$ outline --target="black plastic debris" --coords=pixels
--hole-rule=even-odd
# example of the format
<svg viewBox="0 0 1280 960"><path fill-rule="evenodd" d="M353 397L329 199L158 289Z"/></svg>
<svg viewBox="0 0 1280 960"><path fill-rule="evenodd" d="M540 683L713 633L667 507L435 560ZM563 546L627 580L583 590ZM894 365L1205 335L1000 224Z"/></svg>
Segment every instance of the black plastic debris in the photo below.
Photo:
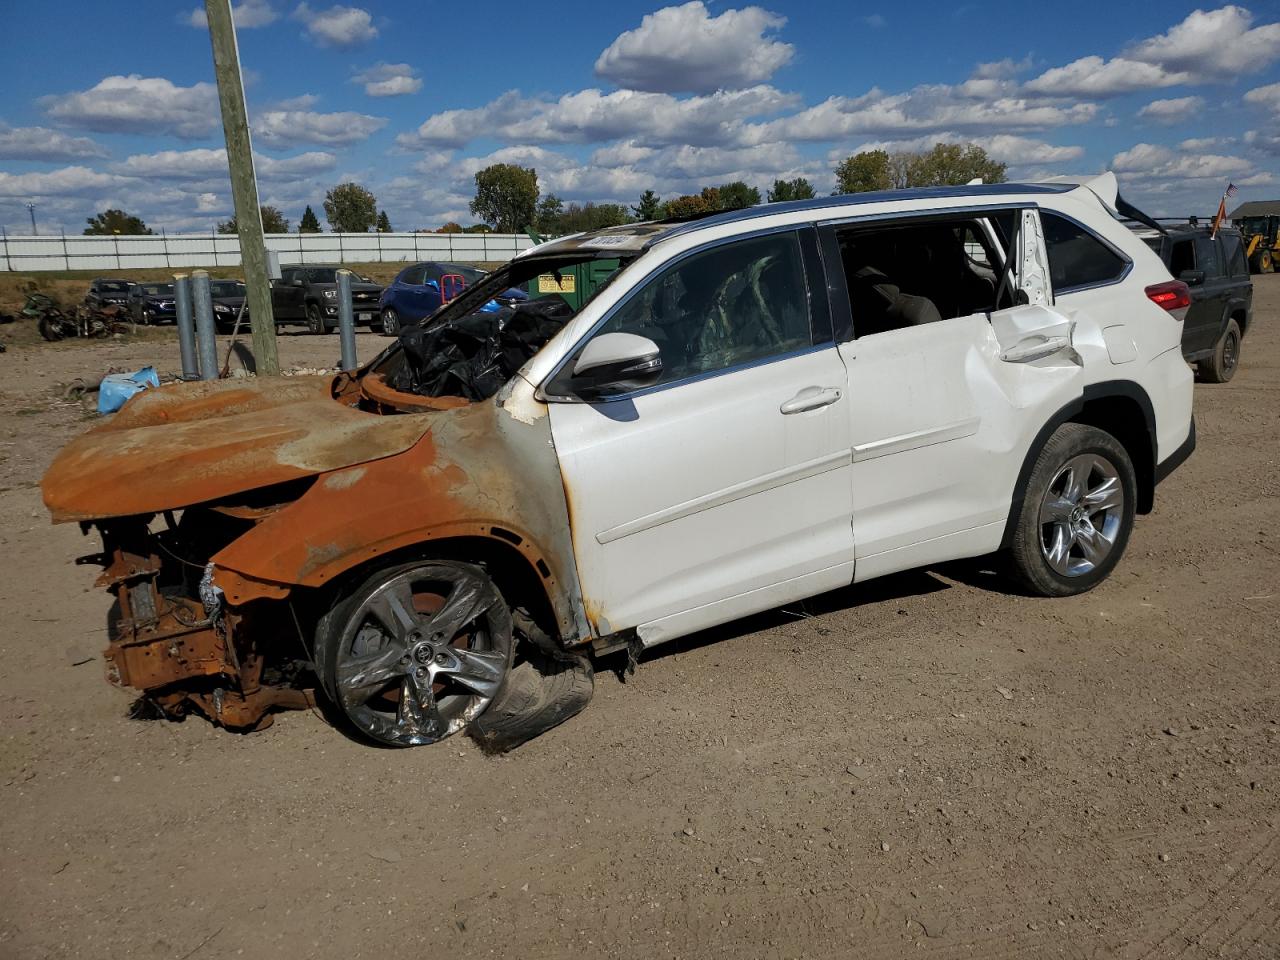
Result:
<svg viewBox="0 0 1280 960"><path fill-rule="evenodd" d="M573 309L559 296L550 296L487 312L479 311L458 319L444 318L427 325L402 329L399 334L405 361L389 378L393 389L425 396L458 396L473 400L482 400L492 396L573 316Z"/></svg>

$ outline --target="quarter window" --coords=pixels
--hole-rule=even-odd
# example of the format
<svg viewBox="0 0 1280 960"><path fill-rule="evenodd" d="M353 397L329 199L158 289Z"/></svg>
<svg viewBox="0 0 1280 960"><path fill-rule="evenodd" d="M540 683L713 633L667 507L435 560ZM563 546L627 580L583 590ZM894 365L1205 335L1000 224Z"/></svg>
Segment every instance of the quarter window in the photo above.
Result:
<svg viewBox="0 0 1280 960"><path fill-rule="evenodd" d="M1244 253L1241 239L1238 234L1230 233L1222 233L1222 238L1224 253L1224 260L1228 267L1228 272L1234 276L1248 276L1248 268Z"/></svg>
<svg viewBox="0 0 1280 960"><path fill-rule="evenodd" d="M1117 281L1124 273L1128 263L1106 244L1085 228L1065 218L1042 210L1041 219L1047 250L1050 272L1055 292L1062 293L1075 289Z"/></svg>
<svg viewBox="0 0 1280 960"><path fill-rule="evenodd" d="M1169 266L1170 273L1175 277L1179 277L1184 271L1194 270L1196 266L1194 247L1192 239L1176 240L1172 245Z"/></svg>
<svg viewBox="0 0 1280 960"><path fill-rule="evenodd" d="M812 345L808 297L799 242L795 233L783 233L741 241L697 253L664 270L640 289L597 332L625 332L648 337L658 345L664 367L660 383L671 382L791 352Z"/></svg>

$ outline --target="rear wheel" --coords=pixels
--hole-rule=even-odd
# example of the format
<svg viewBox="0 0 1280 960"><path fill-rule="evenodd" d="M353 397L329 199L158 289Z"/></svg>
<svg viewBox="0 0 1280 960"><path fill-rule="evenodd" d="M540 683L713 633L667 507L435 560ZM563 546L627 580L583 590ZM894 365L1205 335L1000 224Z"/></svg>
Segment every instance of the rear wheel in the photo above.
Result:
<svg viewBox="0 0 1280 960"><path fill-rule="evenodd" d="M1213 383L1225 383L1231 380L1238 367L1242 337L1238 322L1233 319L1228 321L1227 327L1215 347L1211 356L1197 364L1202 380Z"/></svg>
<svg viewBox="0 0 1280 960"><path fill-rule="evenodd" d="M1136 475L1129 455L1115 437L1094 427L1070 422L1058 428L1041 451L1026 488L1011 547L1015 572L1028 588L1039 595L1060 597L1083 593L1106 578L1122 556L1132 529L1136 500Z"/></svg>
<svg viewBox="0 0 1280 960"><path fill-rule="evenodd" d="M512 616L493 582L479 566L444 560L415 563L383 570L368 578L320 622L317 635L317 654L323 686L350 723L364 737L389 747L430 744L460 731L485 710L502 687L512 663Z"/></svg>
<svg viewBox="0 0 1280 960"><path fill-rule="evenodd" d="M325 324L319 306L313 303L307 305L306 309L307 327L308 331L313 334L323 334L325 331Z"/></svg>
<svg viewBox="0 0 1280 960"><path fill-rule="evenodd" d="M397 313L392 307L385 307L381 314L381 331L384 336L397 336L400 328L400 321Z"/></svg>

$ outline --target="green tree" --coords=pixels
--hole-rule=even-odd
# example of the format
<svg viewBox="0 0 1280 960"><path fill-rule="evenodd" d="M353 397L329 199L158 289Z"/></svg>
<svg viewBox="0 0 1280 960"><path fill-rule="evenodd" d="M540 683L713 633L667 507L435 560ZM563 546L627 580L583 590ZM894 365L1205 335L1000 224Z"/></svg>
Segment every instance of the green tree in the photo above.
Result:
<svg viewBox="0 0 1280 960"><path fill-rule="evenodd" d="M147 227L142 219L136 216L130 215L121 210L112 208L86 220L88 226L84 231L84 235L150 235L153 231Z"/></svg>
<svg viewBox="0 0 1280 960"><path fill-rule="evenodd" d="M837 184L834 194L846 194L889 189L893 187L889 154L881 149L854 154L843 161L835 168Z"/></svg>
<svg viewBox="0 0 1280 960"><path fill-rule="evenodd" d="M380 233L388 233L393 232L390 222L385 210L379 212L376 223L376 231Z"/></svg>
<svg viewBox="0 0 1280 960"><path fill-rule="evenodd" d="M475 224L464 227L461 232L468 234L478 234L495 232L493 228L487 224L482 223L480 224Z"/></svg>
<svg viewBox="0 0 1280 960"><path fill-rule="evenodd" d="M347 182L334 187L327 192L323 205L327 219L334 232L366 233L375 225L377 218L377 205L375 196L367 189L355 183Z"/></svg>
<svg viewBox="0 0 1280 960"><path fill-rule="evenodd" d="M632 212L638 221L648 221L657 219L662 216L663 206L658 194L651 189L643 191L638 204L631 207Z"/></svg>
<svg viewBox="0 0 1280 960"><path fill-rule="evenodd" d="M710 212L718 209L719 197L715 188L705 188L701 194L682 195L666 202L663 207L663 218L674 218L694 216Z"/></svg>
<svg viewBox="0 0 1280 960"><path fill-rule="evenodd" d="M805 177L798 177L792 180L775 179L773 186L767 193L767 201L771 203L784 201L810 199L816 196L815 192L810 182Z"/></svg>
<svg viewBox="0 0 1280 960"><path fill-rule="evenodd" d="M298 233L318 233L322 232L318 219L311 207L307 205L299 223Z"/></svg>
<svg viewBox="0 0 1280 960"><path fill-rule="evenodd" d="M571 203L562 212L558 221L561 234L571 234L624 224L631 221L626 207L619 204L597 204L589 202L582 205Z"/></svg>
<svg viewBox="0 0 1280 960"><path fill-rule="evenodd" d="M289 221L277 207L266 205L262 205L260 211L263 232L268 234L289 232ZM229 220L218 223L216 229L219 234L233 235L238 234L237 218L233 216Z"/></svg>
<svg viewBox="0 0 1280 960"><path fill-rule="evenodd" d="M500 233L516 233L535 224L537 216L538 191L536 170L511 164L495 164L475 173L476 195L469 205L470 212L479 217Z"/></svg>
<svg viewBox="0 0 1280 960"><path fill-rule="evenodd" d="M937 143L931 150L911 156L906 165L906 186L913 187L951 185L962 185L980 177L985 183L1000 183L1006 180L1006 164L991 160L983 148L975 144L955 144Z"/></svg>
<svg viewBox="0 0 1280 960"><path fill-rule="evenodd" d="M726 210L739 209L760 204L761 198L759 190L755 187L751 187L742 181L734 181L715 188L719 197L717 209Z"/></svg>
<svg viewBox="0 0 1280 960"><path fill-rule="evenodd" d="M564 211L564 204L562 200L553 194L548 194L539 201L536 216L536 227L543 234L559 234L564 232L560 226L560 221Z"/></svg>

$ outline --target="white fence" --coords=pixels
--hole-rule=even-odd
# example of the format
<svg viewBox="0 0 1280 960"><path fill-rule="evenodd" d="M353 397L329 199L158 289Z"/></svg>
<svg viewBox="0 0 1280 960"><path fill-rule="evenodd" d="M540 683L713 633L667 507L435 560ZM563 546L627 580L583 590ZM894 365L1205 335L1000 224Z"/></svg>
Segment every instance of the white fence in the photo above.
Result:
<svg viewBox="0 0 1280 960"><path fill-rule="evenodd" d="M0 236L0 271L16 272L234 266L241 264L238 236L207 234L146 235L142 236ZM268 249L278 251L281 264L316 263L358 263L433 260L470 263L506 261L533 244L527 236L515 234L353 233L321 233L317 234L270 234L265 237Z"/></svg>

